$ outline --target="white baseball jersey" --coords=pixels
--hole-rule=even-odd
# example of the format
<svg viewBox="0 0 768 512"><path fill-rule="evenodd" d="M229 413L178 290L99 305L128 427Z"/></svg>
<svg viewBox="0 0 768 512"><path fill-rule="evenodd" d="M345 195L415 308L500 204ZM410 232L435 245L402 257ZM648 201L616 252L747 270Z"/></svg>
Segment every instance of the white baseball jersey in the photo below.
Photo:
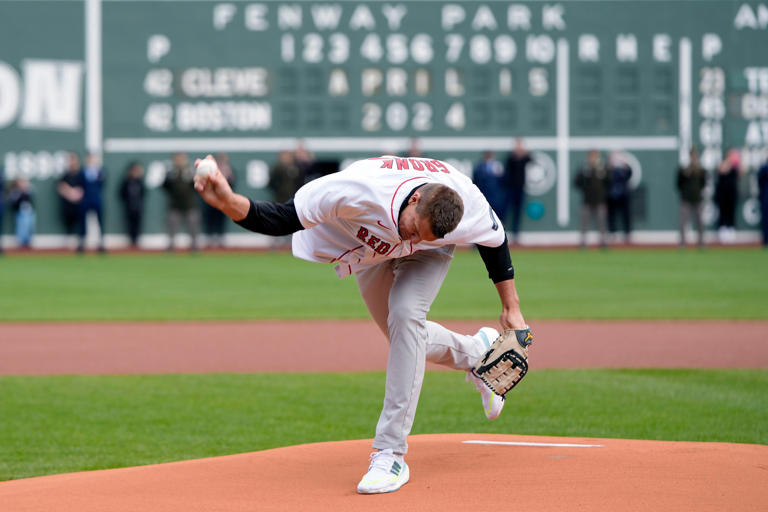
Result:
<svg viewBox="0 0 768 512"><path fill-rule="evenodd" d="M299 220L305 229L295 232L292 239L293 256L311 261L337 263L336 270L339 277L344 277L388 259L406 256L420 250L426 250L452 244L477 244L497 248L505 239L505 230L483 195L470 179L447 163L435 159L383 156L355 162L340 172L317 179L303 186L297 191L294 201ZM443 238L430 242L423 241L416 244L400 239L398 221L400 208L404 200L415 187L428 183L438 183L448 186L458 193L464 203L464 214L457 227Z"/></svg>

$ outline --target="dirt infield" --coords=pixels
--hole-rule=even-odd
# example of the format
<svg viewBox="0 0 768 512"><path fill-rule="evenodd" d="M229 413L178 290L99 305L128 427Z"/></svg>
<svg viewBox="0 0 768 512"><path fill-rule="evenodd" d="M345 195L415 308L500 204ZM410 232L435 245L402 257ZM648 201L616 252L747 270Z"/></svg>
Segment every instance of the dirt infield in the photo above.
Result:
<svg viewBox="0 0 768 512"><path fill-rule="evenodd" d="M385 369L387 357L387 340L371 321L317 321L277 322L158 323L94 323L0 324L0 375L61 374L201 373L214 372L359 371ZM531 369L554 368L768 368L768 322L727 322L709 321L687 322L593 322L540 321L533 324L536 340L531 352ZM459 332L474 333L483 321L448 321L443 324Z"/></svg>
<svg viewBox="0 0 768 512"><path fill-rule="evenodd" d="M715 443L666 442L467 434L412 436L408 460L412 480L399 491L390 495L358 496L354 489L364 469L369 440L311 444L246 454L141 467L59 475L0 483L0 502L5 510L16 512L131 512L292 511L335 512L408 510L412 511L516 510L545 512L578 511L607 512L624 511L661 512L738 510L742 512L763 511L768 500L768 446ZM465 441L477 441L514 444L470 444ZM577 446L547 446L560 443Z"/></svg>

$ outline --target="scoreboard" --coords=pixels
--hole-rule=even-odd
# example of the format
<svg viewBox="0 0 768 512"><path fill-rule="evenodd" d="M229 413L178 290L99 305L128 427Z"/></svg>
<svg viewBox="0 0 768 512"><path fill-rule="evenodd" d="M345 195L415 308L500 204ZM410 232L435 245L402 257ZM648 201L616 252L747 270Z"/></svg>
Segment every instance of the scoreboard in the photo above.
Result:
<svg viewBox="0 0 768 512"><path fill-rule="evenodd" d="M228 152L238 173L238 190L251 196L266 197L267 170L279 150L293 148L299 140L319 157L342 161L384 153L403 153L416 138L424 154L451 161L466 173L487 149L504 158L520 136L533 154L526 187L537 214L523 220L523 229L548 234L578 230L579 195L572 189L572 176L589 149L619 152L633 169L638 230L654 233L677 229L675 170L693 144L700 148L704 165L712 172L729 147L741 148L746 173L742 179L738 227L752 229L757 222L754 171L764 160L768 137L768 3L754 0L384 1L35 0L0 0L0 150L6 181L25 175L36 185L42 232L57 233L54 182L63 169L66 150L103 152L109 174L107 203L117 203L114 192L127 161L139 159L147 165L147 182L151 189L149 231L163 232L163 196L158 188L171 152ZM119 207L108 208L109 231L120 232ZM710 223L717 214L711 202L705 212Z"/></svg>

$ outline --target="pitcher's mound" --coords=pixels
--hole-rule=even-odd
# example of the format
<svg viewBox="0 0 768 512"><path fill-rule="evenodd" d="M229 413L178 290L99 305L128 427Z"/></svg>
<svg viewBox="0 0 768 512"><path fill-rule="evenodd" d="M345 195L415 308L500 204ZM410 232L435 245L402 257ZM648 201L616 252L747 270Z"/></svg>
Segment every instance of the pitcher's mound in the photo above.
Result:
<svg viewBox="0 0 768 512"><path fill-rule="evenodd" d="M719 443L670 442L466 434L412 436L406 460L411 468L411 481L398 492L385 495L357 495L356 484L367 468L370 440L309 444L246 454L139 467L50 476L0 483L1 509L15 512L38 511L76 512L245 511L427 511L507 510L528 511L676 511L764 511L768 500L768 446Z"/></svg>

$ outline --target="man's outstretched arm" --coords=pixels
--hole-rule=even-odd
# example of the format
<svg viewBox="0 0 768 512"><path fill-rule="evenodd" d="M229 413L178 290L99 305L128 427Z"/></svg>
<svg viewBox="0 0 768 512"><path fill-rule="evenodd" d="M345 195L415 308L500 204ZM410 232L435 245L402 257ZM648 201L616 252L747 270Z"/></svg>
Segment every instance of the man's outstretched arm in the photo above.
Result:
<svg viewBox="0 0 768 512"><path fill-rule="evenodd" d="M285 203L278 203L270 201L253 201L246 197L233 191L226 179L216 166L215 170L207 176L195 176L194 183L195 188L209 205L220 210L239 225L244 228L255 232L272 236L283 236L304 229L299 220L293 201ZM198 158L195 162L195 168L200 163ZM210 154L207 158L213 160Z"/></svg>
<svg viewBox="0 0 768 512"><path fill-rule="evenodd" d="M477 245L480 254L488 271L489 276L496 286L502 305L502 312L500 316L500 324L505 329L523 329L527 327L520 309L519 298L515 288L514 275L514 268L511 262L507 238L505 237L504 242L497 247L488 247Z"/></svg>
<svg viewBox="0 0 768 512"><path fill-rule="evenodd" d="M495 284L502 303L502 312L500 316L500 323L504 329L525 329L527 326L520 309L519 298L515 288L515 284L514 279L509 279Z"/></svg>

